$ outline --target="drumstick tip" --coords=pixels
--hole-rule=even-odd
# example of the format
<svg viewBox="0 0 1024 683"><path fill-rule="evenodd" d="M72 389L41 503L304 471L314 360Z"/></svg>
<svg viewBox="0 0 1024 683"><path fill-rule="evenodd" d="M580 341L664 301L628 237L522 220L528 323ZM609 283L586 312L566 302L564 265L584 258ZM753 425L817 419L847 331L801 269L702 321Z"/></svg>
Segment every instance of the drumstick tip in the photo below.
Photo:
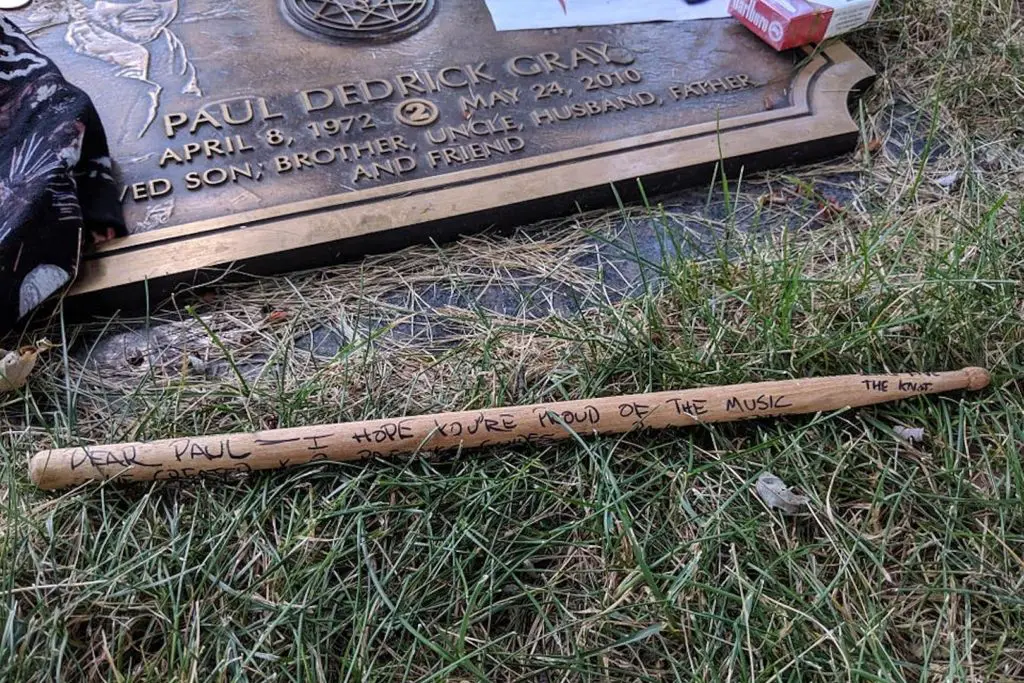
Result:
<svg viewBox="0 0 1024 683"><path fill-rule="evenodd" d="M967 378L967 383L966 388L971 391L976 391L987 387L990 383L991 379L990 374L986 369L979 367L968 367L963 370Z"/></svg>

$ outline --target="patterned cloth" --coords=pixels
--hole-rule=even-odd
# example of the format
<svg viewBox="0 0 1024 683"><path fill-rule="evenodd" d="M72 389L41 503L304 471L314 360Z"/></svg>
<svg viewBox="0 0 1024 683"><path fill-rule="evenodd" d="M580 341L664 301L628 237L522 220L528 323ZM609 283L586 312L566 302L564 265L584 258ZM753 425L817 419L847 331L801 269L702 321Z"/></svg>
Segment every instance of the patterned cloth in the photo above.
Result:
<svg viewBox="0 0 1024 683"><path fill-rule="evenodd" d="M105 132L89 97L64 79L58 68L8 19L0 15L0 335L6 334L47 299L69 287L77 273L82 249L100 236L105 238L126 235L119 193L113 174Z"/></svg>

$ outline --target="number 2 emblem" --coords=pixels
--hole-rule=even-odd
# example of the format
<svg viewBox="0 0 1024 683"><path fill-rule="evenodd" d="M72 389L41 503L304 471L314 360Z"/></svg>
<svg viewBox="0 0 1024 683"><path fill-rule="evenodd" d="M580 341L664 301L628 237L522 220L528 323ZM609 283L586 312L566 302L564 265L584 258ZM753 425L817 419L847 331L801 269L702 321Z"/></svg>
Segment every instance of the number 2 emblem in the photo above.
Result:
<svg viewBox="0 0 1024 683"><path fill-rule="evenodd" d="M435 122L439 116L439 111L436 105L432 102L428 100L415 98L403 101L396 106L395 113L396 119L401 123L412 126L420 127L427 126Z"/></svg>

